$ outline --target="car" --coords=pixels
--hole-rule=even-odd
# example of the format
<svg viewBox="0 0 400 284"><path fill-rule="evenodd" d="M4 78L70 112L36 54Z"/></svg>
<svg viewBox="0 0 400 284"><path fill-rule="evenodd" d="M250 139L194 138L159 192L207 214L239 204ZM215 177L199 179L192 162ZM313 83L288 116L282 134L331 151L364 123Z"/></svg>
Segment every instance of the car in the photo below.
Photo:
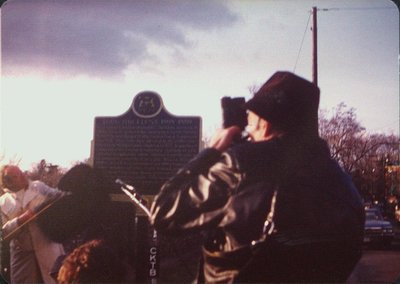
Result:
<svg viewBox="0 0 400 284"><path fill-rule="evenodd" d="M400 223L400 205L396 205L395 209L395 213L394 213L396 221Z"/></svg>
<svg viewBox="0 0 400 284"><path fill-rule="evenodd" d="M384 219L381 212L379 208L366 208L365 211L364 239L364 243L368 243L381 244L386 246L390 245L394 238L394 229L392 224L388 221Z"/></svg>

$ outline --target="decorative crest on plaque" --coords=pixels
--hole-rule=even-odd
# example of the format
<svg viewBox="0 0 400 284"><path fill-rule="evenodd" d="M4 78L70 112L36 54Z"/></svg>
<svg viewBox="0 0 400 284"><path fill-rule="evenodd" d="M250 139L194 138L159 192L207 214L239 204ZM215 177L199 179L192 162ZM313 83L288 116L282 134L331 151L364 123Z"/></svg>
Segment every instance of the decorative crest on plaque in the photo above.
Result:
<svg viewBox="0 0 400 284"><path fill-rule="evenodd" d="M155 116L159 114L163 107L163 104L161 96L154 92L149 91L145 91L136 95L132 103L132 111L138 116L144 118L150 118Z"/></svg>

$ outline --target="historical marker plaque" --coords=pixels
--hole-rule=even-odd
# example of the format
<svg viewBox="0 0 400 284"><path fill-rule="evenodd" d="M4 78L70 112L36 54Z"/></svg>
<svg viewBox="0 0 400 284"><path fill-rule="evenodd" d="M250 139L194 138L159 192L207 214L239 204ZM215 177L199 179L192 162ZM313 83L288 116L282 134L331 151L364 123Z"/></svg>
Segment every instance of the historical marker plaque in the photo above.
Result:
<svg viewBox="0 0 400 284"><path fill-rule="evenodd" d="M182 166L199 152L201 136L201 117L185 116L180 117L171 115L164 107L161 97L155 92L141 92L134 97L131 107L125 114L115 117L96 117L94 126L93 167L101 169L111 181L119 178L135 187L140 194L152 195L158 192L162 184Z"/></svg>

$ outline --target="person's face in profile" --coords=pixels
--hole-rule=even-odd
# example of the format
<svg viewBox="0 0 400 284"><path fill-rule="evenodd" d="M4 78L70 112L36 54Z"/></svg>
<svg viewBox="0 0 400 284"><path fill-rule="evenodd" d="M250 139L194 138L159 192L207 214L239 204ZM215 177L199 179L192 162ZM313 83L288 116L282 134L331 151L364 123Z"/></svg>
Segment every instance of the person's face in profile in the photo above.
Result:
<svg viewBox="0 0 400 284"><path fill-rule="evenodd" d="M2 178L2 182L4 187L11 191L15 192L20 190L26 187L27 185L26 179L23 173L16 167L9 167L4 170Z"/></svg>
<svg viewBox="0 0 400 284"><path fill-rule="evenodd" d="M258 141L262 140L264 136L264 132L262 128L261 129L260 121L261 121L260 117L253 112L252 111L248 111L247 114L247 118L248 124L246 128L246 130L248 133L252 141Z"/></svg>

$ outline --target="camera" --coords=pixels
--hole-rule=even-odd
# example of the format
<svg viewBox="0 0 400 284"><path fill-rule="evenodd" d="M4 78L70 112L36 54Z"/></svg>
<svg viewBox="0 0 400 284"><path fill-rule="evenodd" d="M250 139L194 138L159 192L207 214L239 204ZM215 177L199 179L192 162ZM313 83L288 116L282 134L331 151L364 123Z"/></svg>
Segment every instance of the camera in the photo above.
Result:
<svg viewBox="0 0 400 284"><path fill-rule="evenodd" d="M247 124L247 116L246 111L244 107L245 101L245 97L237 97L233 98L229 97L222 97L221 101L223 124L223 128L227 128L231 126L237 126L243 131Z"/></svg>

